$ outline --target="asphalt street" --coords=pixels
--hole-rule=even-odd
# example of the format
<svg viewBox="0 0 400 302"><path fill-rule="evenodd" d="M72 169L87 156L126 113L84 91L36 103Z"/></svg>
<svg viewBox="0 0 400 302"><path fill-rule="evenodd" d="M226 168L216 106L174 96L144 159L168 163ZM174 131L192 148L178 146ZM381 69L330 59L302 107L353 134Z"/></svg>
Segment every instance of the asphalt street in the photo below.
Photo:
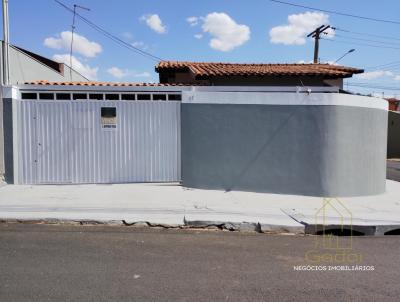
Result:
<svg viewBox="0 0 400 302"><path fill-rule="evenodd" d="M146 229L129 227L79 226L12 224L0 224L0 301L398 301L400 294L398 283L400 272L399 250L400 246L400 236L370 237L353 237L351 253L361 255L358 259L347 257L345 262L339 257L334 261L328 255L338 251L316 250L315 246L322 237L310 236L271 235L255 233L241 233L222 231ZM293 268L337 267L356 263L360 267L369 267L369 270L325 270L319 271L297 270ZM349 243L350 237L337 237L345 245ZM311 250L312 256L306 259Z"/></svg>
<svg viewBox="0 0 400 302"><path fill-rule="evenodd" d="M387 179L398 181L400 181L400 161L387 161Z"/></svg>

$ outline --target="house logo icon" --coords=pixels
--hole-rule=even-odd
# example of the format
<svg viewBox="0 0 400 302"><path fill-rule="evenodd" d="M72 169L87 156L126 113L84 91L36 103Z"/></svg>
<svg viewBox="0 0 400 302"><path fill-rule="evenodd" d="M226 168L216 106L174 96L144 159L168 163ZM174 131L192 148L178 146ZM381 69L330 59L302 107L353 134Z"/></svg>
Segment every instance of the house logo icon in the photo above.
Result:
<svg viewBox="0 0 400 302"><path fill-rule="evenodd" d="M316 234L320 234L322 236L316 237L316 248L329 249L347 249L351 250L353 247L353 216L351 212L339 198L323 198L322 205L315 214L315 220Z"/></svg>
<svg viewBox="0 0 400 302"><path fill-rule="evenodd" d="M352 213L340 199L336 198L324 198L322 201L322 206L315 212L315 230L314 234L319 235L315 237L315 245L313 249L306 251L305 256L305 260L310 263L319 264L328 263L332 264L359 263L363 261L362 255L353 251L353 217Z"/></svg>

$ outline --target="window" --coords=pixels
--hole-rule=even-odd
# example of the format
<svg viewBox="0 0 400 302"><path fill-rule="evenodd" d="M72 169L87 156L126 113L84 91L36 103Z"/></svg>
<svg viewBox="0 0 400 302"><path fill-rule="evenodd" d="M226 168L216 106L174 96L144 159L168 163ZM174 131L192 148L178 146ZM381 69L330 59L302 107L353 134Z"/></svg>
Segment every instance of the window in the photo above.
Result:
<svg viewBox="0 0 400 302"><path fill-rule="evenodd" d="M134 94L121 94L121 99L124 100L134 100L136 99L136 95Z"/></svg>
<svg viewBox="0 0 400 302"><path fill-rule="evenodd" d="M74 93L73 96L73 100L86 100L87 98L87 94L83 93Z"/></svg>
<svg viewBox="0 0 400 302"><path fill-rule="evenodd" d="M114 129L116 128L117 120L116 111L116 107L101 107L101 122L102 128L109 129Z"/></svg>
<svg viewBox="0 0 400 302"><path fill-rule="evenodd" d="M151 95L149 94L138 94L137 96L137 100L151 100Z"/></svg>
<svg viewBox="0 0 400 302"><path fill-rule="evenodd" d="M94 100L103 100L103 94L89 94L89 99Z"/></svg>
<svg viewBox="0 0 400 302"><path fill-rule="evenodd" d="M39 99L44 100L53 100L54 98L54 94L52 93L39 93Z"/></svg>
<svg viewBox="0 0 400 302"><path fill-rule="evenodd" d="M105 99L108 100L119 100L119 94L105 94Z"/></svg>
<svg viewBox="0 0 400 302"><path fill-rule="evenodd" d="M179 94L169 94L168 96L168 100L175 101L181 101L181 95Z"/></svg>
<svg viewBox="0 0 400 302"><path fill-rule="evenodd" d="M56 99L59 100L70 100L71 98L70 94L68 93L57 93L56 95Z"/></svg>
<svg viewBox="0 0 400 302"><path fill-rule="evenodd" d="M24 99L37 99L37 93L21 93L21 98Z"/></svg>
<svg viewBox="0 0 400 302"><path fill-rule="evenodd" d="M166 95L164 94L153 94L153 100L166 100Z"/></svg>

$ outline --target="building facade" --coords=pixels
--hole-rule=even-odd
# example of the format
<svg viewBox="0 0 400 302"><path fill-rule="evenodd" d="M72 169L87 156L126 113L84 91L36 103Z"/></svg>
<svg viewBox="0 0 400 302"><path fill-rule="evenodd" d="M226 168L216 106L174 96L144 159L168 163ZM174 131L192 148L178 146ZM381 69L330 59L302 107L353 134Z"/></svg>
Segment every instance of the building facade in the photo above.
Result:
<svg viewBox="0 0 400 302"><path fill-rule="evenodd" d="M333 197L380 194L384 192L386 174L387 102L382 99L342 94L338 87L320 86L295 87L291 86L196 86L165 84L67 83L35 82L8 88L5 98L5 148L6 178L8 182L18 184L150 182L179 182L188 187L224 190L234 190Z"/></svg>

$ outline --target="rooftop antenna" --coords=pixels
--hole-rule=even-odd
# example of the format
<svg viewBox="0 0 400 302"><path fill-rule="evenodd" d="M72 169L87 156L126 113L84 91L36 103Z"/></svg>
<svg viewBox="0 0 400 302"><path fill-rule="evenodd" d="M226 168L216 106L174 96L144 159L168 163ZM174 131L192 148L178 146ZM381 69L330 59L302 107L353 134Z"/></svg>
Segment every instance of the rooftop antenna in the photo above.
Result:
<svg viewBox="0 0 400 302"><path fill-rule="evenodd" d="M73 20L71 28L72 28L71 33L72 34L71 37L70 56L70 80L72 83L72 64L73 46L73 42L75 27L76 14L76 10L77 8L82 9L88 11L90 11L90 9L76 4L74 4L73 7L74 7L73 12ZM6 1L8 0L4 0Z"/></svg>
<svg viewBox="0 0 400 302"><path fill-rule="evenodd" d="M4 38L3 47L3 69L2 80L1 84L5 85L9 85L10 81L9 80L9 28L8 7L8 0L3 0L2 2L3 14L3 40Z"/></svg>

